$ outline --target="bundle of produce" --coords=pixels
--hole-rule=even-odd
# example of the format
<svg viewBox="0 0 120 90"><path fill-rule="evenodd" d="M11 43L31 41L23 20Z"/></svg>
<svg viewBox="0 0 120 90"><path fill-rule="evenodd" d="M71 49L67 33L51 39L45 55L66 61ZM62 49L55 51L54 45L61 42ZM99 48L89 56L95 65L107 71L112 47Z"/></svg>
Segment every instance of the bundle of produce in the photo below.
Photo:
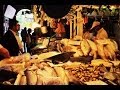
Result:
<svg viewBox="0 0 120 90"><path fill-rule="evenodd" d="M93 41L88 39L82 39L82 41L80 41L79 46L77 44L77 46L73 44L74 45L69 44L69 40L70 41L72 40L63 39L61 43L65 45L61 46L61 48L62 48L64 52L70 52L72 51L76 53L72 56L74 57L87 56L93 56L93 60L94 59L100 58L103 59L107 61L108 60L116 60L116 52L118 52L118 46L116 42L117 41L115 41L111 39L102 39Z"/></svg>

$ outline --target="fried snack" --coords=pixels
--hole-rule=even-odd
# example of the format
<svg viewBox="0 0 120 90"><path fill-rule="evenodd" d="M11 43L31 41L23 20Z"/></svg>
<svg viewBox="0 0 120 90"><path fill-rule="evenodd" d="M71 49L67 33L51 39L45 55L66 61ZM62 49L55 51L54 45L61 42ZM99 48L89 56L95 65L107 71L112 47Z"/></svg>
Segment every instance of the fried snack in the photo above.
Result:
<svg viewBox="0 0 120 90"><path fill-rule="evenodd" d="M93 58L96 59L97 57L97 48L96 44L92 41L87 39L87 41L89 44L90 45L92 54L93 54Z"/></svg>
<svg viewBox="0 0 120 90"><path fill-rule="evenodd" d="M67 76L66 75L66 74L63 68L61 67L54 67L55 70L57 74L57 76L61 78L65 85L68 85L69 81Z"/></svg>
<svg viewBox="0 0 120 90"><path fill-rule="evenodd" d="M81 49L85 57L86 56L87 56L90 51L90 46L87 41L88 40L83 39L83 41L81 41Z"/></svg>
<svg viewBox="0 0 120 90"><path fill-rule="evenodd" d="M51 75L49 76L57 77L57 75L55 71L52 67L45 66L44 69Z"/></svg>
<svg viewBox="0 0 120 90"><path fill-rule="evenodd" d="M84 55L82 51L82 50L79 49L79 50L74 49L70 50L77 53L73 54L74 58L75 57L83 56Z"/></svg>
<svg viewBox="0 0 120 90"><path fill-rule="evenodd" d="M105 78L111 80L112 81L116 79L115 75L114 74L114 73L109 72L105 72L104 75Z"/></svg>
<svg viewBox="0 0 120 90"><path fill-rule="evenodd" d="M43 81L43 85L65 85L61 78L59 77L44 77Z"/></svg>
<svg viewBox="0 0 120 90"><path fill-rule="evenodd" d="M37 81L36 85L42 85L43 84L43 80L42 76L38 75L37 76Z"/></svg>
<svg viewBox="0 0 120 90"><path fill-rule="evenodd" d="M52 77L50 73L44 69L40 70L42 69L37 69L36 73L38 74L36 75L39 75L43 77Z"/></svg>
<svg viewBox="0 0 120 90"><path fill-rule="evenodd" d="M89 44L92 50L97 51L97 47L95 43L92 41L87 39L87 41Z"/></svg>
<svg viewBox="0 0 120 90"><path fill-rule="evenodd" d="M27 69L30 70L35 70L39 68L34 64L33 65L28 67Z"/></svg>
<svg viewBox="0 0 120 90"><path fill-rule="evenodd" d="M103 45L101 44L97 44L98 54L103 60L107 60L104 53Z"/></svg>
<svg viewBox="0 0 120 90"><path fill-rule="evenodd" d="M110 52L112 56L112 60L116 59L116 55L113 48L112 48L110 44L108 44L104 47L106 47L109 52Z"/></svg>
<svg viewBox="0 0 120 90"><path fill-rule="evenodd" d="M63 39L60 41L63 45L67 46L69 41L69 39Z"/></svg>
<svg viewBox="0 0 120 90"><path fill-rule="evenodd" d="M101 44L106 45L108 44L108 39L98 39L100 40L95 40L96 45L97 44Z"/></svg>
<svg viewBox="0 0 120 90"><path fill-rule="evenodd" d="M30 71L26 70L25 73L27 80L27 84L30 85L36 85L37 81L37 76L35 72L36 71Z"/></svg>
<svg viewBox="0 0 120 90"><path fill-rule="evenodd" d="M69 39L68 45L78 45L79 46L80 45L80 41L70 40Z"/></svg>
<svg viewBox="0 0 120 90"><path fill-rule="evenodd" d="M27 80L25 75L24 74L21 78L19 85L27 85Z"/></svg>
<svg viewBox="0 0 120 90"><path fill-rule="evenodd" d="M20 74L18 74L16 79L14 85L19 85L20 83L20 82L22 75Z"/></svg>
<svg viewBox="0 0 120 90"><path fill-rule="evenodd" d="M115 53L117 50L118 50L114 41L110 40L109 39L109 44Z"/></svg>
<svg viewBox="0 0 120 90"><path fill-rule="evenodd" d="M115 41L111 39L106 39L106 40L109 46L110 44L111 48L111 50L112 48L114 52L118 51L118 46L116 42L117 41Z"/></svg>
<svg viewBox="0 0 120 90"><path fill-rule="evenodd" d="M112 40L111 41L115 44L113 44L115 48L115 51L118 51L118 45L116 41Z"/></svg>
<svg viewBox="0 0 120 90"><path fill-rule="evenodd" d="M106 47L103 47L104 51L105 57L108 58L112 59L112 55L111 54Z"/></svg>

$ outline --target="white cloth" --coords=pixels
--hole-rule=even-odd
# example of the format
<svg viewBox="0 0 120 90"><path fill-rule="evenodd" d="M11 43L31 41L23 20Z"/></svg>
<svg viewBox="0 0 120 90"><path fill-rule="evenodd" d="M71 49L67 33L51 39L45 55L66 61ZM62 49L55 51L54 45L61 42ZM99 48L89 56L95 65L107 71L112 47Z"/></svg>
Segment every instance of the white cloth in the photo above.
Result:
<svg viewBox="0 0 120 90"><path fill-rule="evenodd" d="M20 39L19 35L17 35L17 33L11 30L15 37L19 46L19 49L22 49L23 48L22 41Z"/></svg>

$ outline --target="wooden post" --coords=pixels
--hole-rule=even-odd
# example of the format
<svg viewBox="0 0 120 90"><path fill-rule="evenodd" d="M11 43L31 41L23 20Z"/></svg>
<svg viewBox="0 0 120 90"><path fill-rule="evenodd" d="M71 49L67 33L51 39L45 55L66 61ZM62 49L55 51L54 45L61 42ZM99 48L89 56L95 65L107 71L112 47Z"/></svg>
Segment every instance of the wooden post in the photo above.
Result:
<svg viewBox="0 0 120 90"><path fill-rule="evenodd" d="M70 20L70 40L72 37L72 20Z"/></svg>
<svg viewBox="0 0 120 90"><path fill-rule="evenodd" d="M83 20L82 15L80 11L77 11L77 34L78 36L82 36L83 34Z"/></svg>
<svg viewBox="0 0 120 90"><path fill-rule="evenodd" d="M74 15L74 27L73 31L74 29L73 36L73 37L76 36L77 32L76 31L76 25L77 27L76 22L76 15Z"/></svg>

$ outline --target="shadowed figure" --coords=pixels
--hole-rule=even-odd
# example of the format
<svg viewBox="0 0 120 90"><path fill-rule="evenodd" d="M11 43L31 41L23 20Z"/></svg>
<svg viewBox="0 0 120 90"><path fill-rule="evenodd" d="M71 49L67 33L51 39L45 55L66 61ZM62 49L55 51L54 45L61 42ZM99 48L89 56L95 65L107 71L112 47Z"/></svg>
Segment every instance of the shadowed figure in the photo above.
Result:
<svg viewBox="0 0 120 90"><path fill-rule="evenodd" d="M27 40L26 40L27 52L32 53L30 52L31 48L31 44L32 40L31 41L32 37L31 32L32 32L31 28L28 28Z"/></svg>
<svg viewBox="0 0 120 90"><path fill-rule="evenodd" d="M21 35L22 39L24 48L24 52L28 52L26 50L26 42L27 34L27 30L26 26L23 30L22 28Z"/></svg>

